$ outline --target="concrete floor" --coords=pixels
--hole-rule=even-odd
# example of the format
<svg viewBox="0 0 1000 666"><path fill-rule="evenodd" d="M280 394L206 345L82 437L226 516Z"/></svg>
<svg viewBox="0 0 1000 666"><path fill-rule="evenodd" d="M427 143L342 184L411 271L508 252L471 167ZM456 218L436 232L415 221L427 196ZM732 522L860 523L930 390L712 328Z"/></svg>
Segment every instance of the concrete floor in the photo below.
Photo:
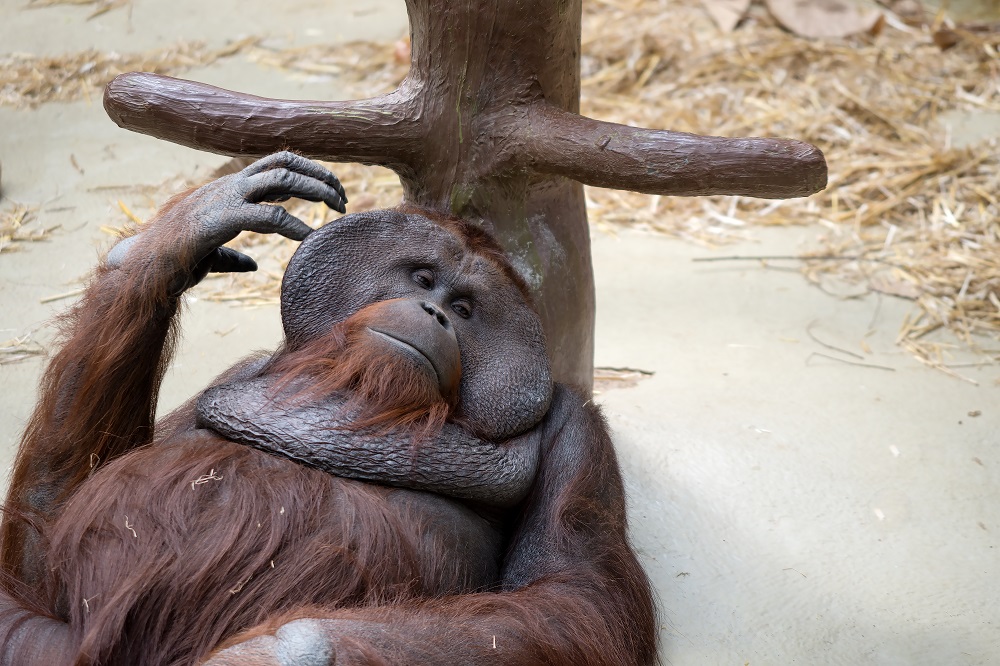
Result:
<svg viewBox="0 0 1000 666"><path fill-rule="evenodd" d="M632 388L613 389L598 396L615 431L630 496L634 542L659 594L664 664L1000 664L1000 463L996 367L962 369L978 387L920 366L892 343L909 303L887 298L838 300L807 284L799 274L747 265L691 263L706 251L673 241L636 233L593 236L598 295L597 365L638 367L656 374ZM179 174L207 173L225 160L117 129L97 103L49 104L32 111L0 108L0 160L3 164L4 208L14 201L41 205L38 225L62 225L49 240L0 257L0 340L34 329L43 341L52 337L46 322L71 301L40 304L39 299L74 289L109 239L98 226L123 221L114 201L127 190L99 189L114 185L155 184ZM4 50L51 53L94 47L132 52L196 37L217 44L244 34L266 35L290 44L358 38L394 39L406 30L402 1L365 1L363 9L335 9L355 4L328 0L291 0L276 11L271 0L159 1L135 1L130 24L121 9L86 22L87 8L61 7L24 11L19 2L0 5L0 42ZM196 291L185 316L185 340L164 389L163 408L174 406L250 349L274 347L280 335L276 308L251 310L198 300ZM238 62L223 62L185 76L254 93L304 98L338 97L332 82L298 79ZM32 402L41 360L0 367L0 465L7 465ZM794 253L811 235L808 229L761 231L759 244L741 250L761 254ZM808 333L833 345L859 351L863 339L874 352L864 360L893 370L854 367L816 354L831 353Z"/></svg>

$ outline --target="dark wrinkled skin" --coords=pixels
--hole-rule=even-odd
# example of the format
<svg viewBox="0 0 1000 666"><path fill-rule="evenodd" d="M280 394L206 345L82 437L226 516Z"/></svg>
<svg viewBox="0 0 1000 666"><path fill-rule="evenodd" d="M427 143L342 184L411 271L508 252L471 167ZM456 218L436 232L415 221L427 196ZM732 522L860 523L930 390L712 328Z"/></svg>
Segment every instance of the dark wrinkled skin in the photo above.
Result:
<svg viewBox="0 0 1000 666"><path fill-rule="evenodd" d="M344 213L346 197L338 179L322 167L293 153L278 153L200 188L185 198L199 202L197 212L188 211L179 230L186 240L173 255L161 253L150 260L177 266L170 283L191 287L208 273L256 270L255 261L222 245L244 231L280 234L297 241L312 237L298 249L288 269L282 291L282 315L287 338L301 342L343 320L368 303L393 299L419 298L447 318L450 337L457 339L461 358L461 414L467 427L493 440L506 440L537 424L548 408L552 389L539 321L517 290L483 259L466 255L455 238L425 218L385 211L348 216L316 232L278 206L260 205L265 201L281 201L293 196L324 203ZM297 460L336 475L508 506L523 498L537 467L538 437L523 437L514 445L497 445L450 425L441 440L425 444L419 457L413 457L412 440L407 434L390 435L386 446L361 438L355 446L347 432L330 428L350 422L341 398L289 408L267 395L266 380L238 381L208 391L198 405L198 423L234 441ZM144 233L119 241L106 259L111 268L142 260ZM459 301L468 317L455 315L455 301ZM323 281L308 279L322 269ZM413 465L399 466L410 458Z"/></svg>
<svg viewBox="0 0 1000 666"><path fill-rule="evenodd" d="M431 492L494 506L509 507L523 499L534 479L540 450L540 431L531 430L500 445L475 437L459 426L449 423L434 441L420 444L415 456L413 438L402 433L355 433L348 429L351 414L342 396L304 403L293 400L275 399L270 382L265 377L216 386L206 391L198 401L198 424L220 434L229 440L281 455L338 476Z"/></svg>
<svg viewBox="0 0 1000 666"><path fill-rule="evenodd" d="M552 389L539 321L514 286L499 278L498 271L480 258L466 256L455 238L423 217L380 211L343 218L316 233L281 207L260 205L264 201L281 201L293 196L324 203L344 213L346 197L338 179L321 166L292 153L277 153L194 191L187 197L199 202L199 212L185 217L187 241L174 256L160 254L155 261L175 263L178 269L171 281L185 289L198 283L207 273L256 270L252 258L222 246L244 230L280 234L295 240L312 239L300 247L287 270L282 292L282 315L287 338L301 342L343 320L368 303L393 299L419 298L447 318L449 332L460 350L462 416L468 428L494 440L506 440L537 424L548 408ZM390 433L384 441L351 437L349 431L336 429L349 424L342 397L316 403L287 405L273 399L265 379L239 380L208 390L198 404L197 424L234 441L289 458L339 476L432 492L499 506L511 506L524 497L537 469L538 436L524 436L509 445L485 441L456 426L449 426L440 439L421 446L420 456L414 456L412 436ZM106 259L112 268L141 258L143 233L118 242ZM470 316L463 318L453 311L457 300ZM322 265L324 281L307 279ZM498 352L481 353L487 339ZM348 272L349 279L339 279L341 270ZM371 271L356 270L370 264Z"/></svg>
<svg viewBox="0 0 1000 666"><path fill-rule="evenodd" d="M232 240L241 232L276 233L300 242L313 230L279 206L260 205L264 202L280 202L292 197L323 202L343 214L347 200L340 181L324 167L292 153L284 152L265 157L239 172L213 181L185 196L189 200L198 202L198 207L176 209L172 222L159 224L178 233L173 255L164 253L162 245L156 244L157 252L149 252L151 234L138 234L120 241L109 253L106 260L108 267L119 268L128 262L156 261L173 271L173 289L177 294L196 284L210 272L243 272L256 270L256 264L250 257L222 245Z"/></svg>

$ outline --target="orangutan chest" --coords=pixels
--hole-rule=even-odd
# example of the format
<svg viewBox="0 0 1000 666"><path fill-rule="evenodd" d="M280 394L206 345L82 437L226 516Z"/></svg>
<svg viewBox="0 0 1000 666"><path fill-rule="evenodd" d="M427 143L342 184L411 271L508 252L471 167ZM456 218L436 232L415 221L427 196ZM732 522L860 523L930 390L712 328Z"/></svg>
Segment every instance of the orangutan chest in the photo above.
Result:
<svg viewBox="0 0 1000 666"><path fill-rule="evenodd" d="M84 621L129 632L136 626L163 634L212 632L206 642L217 641L281 612L306 605L340 606L379 605L415 598L473 591L494 586L499 576L500 535L479 515L453 500L415 491L391 489L338 478L198 431L179 442L131 453L97 473L72 497L51 533L50 567L57 575L66 607L85 606ZM143 640L158 640L144 633Z"/></svg>

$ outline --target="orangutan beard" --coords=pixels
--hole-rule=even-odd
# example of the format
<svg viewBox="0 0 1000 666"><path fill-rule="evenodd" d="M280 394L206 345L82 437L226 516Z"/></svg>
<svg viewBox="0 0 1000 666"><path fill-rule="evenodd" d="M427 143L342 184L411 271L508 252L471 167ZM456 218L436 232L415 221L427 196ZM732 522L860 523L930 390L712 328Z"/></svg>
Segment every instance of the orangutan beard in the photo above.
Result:
<svg viewBox="0 0 1000 666"><path fill-rule="evenodd" d="M372 430L376 435L399 430L413 432L416 439L423 440L437 435L456 409L459 397L457 389L452 396L443 396L436 378L431 376L413 359L381 342L367 330L375 304L359 311L346 320L335 325L330 332L293 349L283 349L265 368L266 374L276 378L273 388L275 396L290 392L285 398L293 402L319 400L338 394L347 399L347 411L352 417L343 427L352 430Z"/></svg>

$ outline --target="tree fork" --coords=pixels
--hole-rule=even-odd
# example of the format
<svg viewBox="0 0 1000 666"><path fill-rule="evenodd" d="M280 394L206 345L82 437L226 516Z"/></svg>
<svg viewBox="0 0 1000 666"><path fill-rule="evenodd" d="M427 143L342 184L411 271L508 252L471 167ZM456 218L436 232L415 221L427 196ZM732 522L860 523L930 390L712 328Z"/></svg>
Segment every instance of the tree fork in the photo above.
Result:
<svg viewBox="0 0 1000 666"><path fill-rule="evenodd" d="M706 137L684 133L630 127L579 116L581 0L407 0L412 50L410 73L396 91L371 99L342 102L274 100L153 74L131 73L117 77L105 90L105 108L119 126L196 148L228 155L261 156L285 147L316 159L381 165L394 170L402 180L405 203L460 216L481 223L495 234L533 289L546 331L555 379L587 387L592 384L594 300L589 238L582 184L652 193L675 195L736 194L768 198L805 196L826 187L826 163L816 147L788 139Z"/></svg>

